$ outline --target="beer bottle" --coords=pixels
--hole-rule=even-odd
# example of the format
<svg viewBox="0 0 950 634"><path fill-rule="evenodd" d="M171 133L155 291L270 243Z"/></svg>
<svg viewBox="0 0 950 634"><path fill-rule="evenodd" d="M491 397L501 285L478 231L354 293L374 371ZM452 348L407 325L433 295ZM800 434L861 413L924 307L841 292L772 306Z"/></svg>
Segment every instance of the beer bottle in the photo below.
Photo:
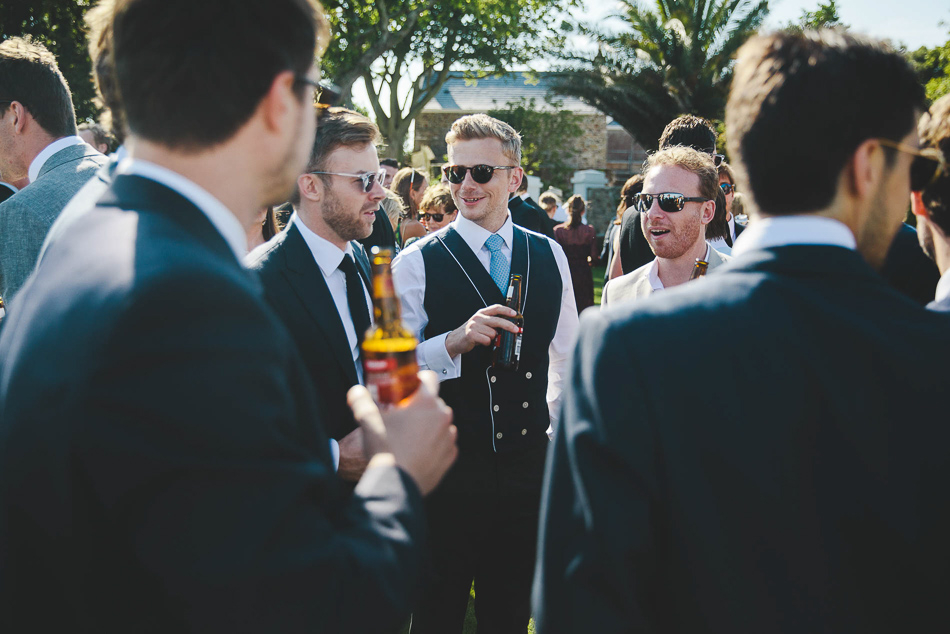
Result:
<svg viewBox="0 0 950 634"><path fill-rule="evenodd" d="M378 404L395 404L411 395L419 387L418 366L416 356L417 338L402 325L400 303L395 294L391 268L392 251L376 247L372 248L374 323L368 330L362 344L364 376L364 383Z"/></svg>
<svg viewBox="0 0 950 634"><path fill-rule="evenodd" d="M695 279L706 275L708 267L708 262L700 259L696 259L694 267L689 278L690 281Z"/></svg>
<svg viewBox="0 0 950 634"><path fill-rule="evenodd" d="M493 367L501 369L517 370L519 366L524 319L521 313L522 279L520 275L511 275L506 300L506 306L514 310L517 314L512 317L504 317L518 326L518 334L503 330L499 330L495 339L493 353Z"/></svg>

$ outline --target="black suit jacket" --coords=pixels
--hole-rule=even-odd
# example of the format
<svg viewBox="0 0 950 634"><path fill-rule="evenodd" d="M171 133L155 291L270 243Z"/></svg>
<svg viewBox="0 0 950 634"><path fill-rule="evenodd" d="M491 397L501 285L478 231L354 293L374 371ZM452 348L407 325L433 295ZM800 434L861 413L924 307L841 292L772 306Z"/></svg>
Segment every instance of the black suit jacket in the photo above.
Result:
<svg viewBox="0 0 950 634"><path fill-rule="evenodd" d="M395 467L370 470L349 499L340 491L309 378L285 327L262 299L257 277L245 270L205 216L183 197L156 182L134 176L117 176L97 206L53 244L17 300L19 309L5 320L0 345L0 632L355 632L397 627L409 608L408 594L418 576L424 526L420 493L407 476Z"/></svg>
<svg viewBox="0 0 950 634"><path fill-rule="evenodd" d="M508 206L511 213L513 223L530 230L545 235L554 240L553 228L549 223L544 221L550 220L542 208L530 204L516 195L509 199Z"/></svg>
<svg viewBox="0 0 950 634"><path fill-rule="evenodd" d="M346 390L358 383L357 372L340 315L334 303L325 279L309 248L297 227L292 222L282 233L250 254L248 258L248 267L259 272L266 301L280 317L290 334L325 408L325 425L329 436L338 440L355 429L356 423L346 402ZM355 261L368 290L370 277L369 262L360 244L353 241Z"/></svg>
<svg viewBox="0 0 950 634"><path fill-rule="evenodd" d="M391 223L385 211L380 207L376 212L376 216L370 236L364 239L359 241L368 252L375 246L392 250L394 255L397 250L395 243L395 233Z"/></svg>
<svg viewBox="0 0 950 634"><path fill-rule="evenodd" d="M916 229L906 224L902 223L889 250L881 273L891 285L921 305L925 306L933 301L940 275L936 265L923 251L919 243Z"/></svg>
<svg viewBox="0 0 950 634"><path fill-rule="evenodd" d="M619 243L622 270L624 274L631 272L652 261L656 257L642 232L640 213L634 207L628 207L622 216Z"/></svg>
<svg viewBox="0 0 950 634"><path fill-rule="evenodd" d="M581 333L546 476L535 592L536 623L539 634L563 632L883 632L927 630L943 620L950 583L950 508L945 501L950 474L946 363L950 356L950 316L924 310L886 285L855 251L829 246L791 246L751 252L710 273L703 283L683 285L640 301L582 315ZM709 349L708 332L729 332L736 322L745 326L738 344L716 348L710 360L695 351ZM721 377L739 377L742 395L739 400Z"/></svg>

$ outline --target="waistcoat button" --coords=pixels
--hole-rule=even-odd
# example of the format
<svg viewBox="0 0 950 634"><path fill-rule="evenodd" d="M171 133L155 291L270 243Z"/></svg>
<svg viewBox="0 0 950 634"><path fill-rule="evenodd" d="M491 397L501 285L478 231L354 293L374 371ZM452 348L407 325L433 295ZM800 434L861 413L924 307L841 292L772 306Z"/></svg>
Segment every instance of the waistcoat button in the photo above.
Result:
<svg viewBox="0 0 950 634"><path fill-rule="evenodd" d="M525 409L529 407L529 403L527 402L523 402L523 408L525 408Z"/></svg>
<svg viewBox="0 0 950 634"><path fill-rule="evenodd" d="M493 410L494 412L498 412L499 411L499 407L498 405L494 405Z"/></svg>
<svg viewBox="0 0 950 634"><path fill-rule="evenodd" d="M530 379L532 378L532 374L530 371L525 373L525 377L526 379Z"/></svg>
<svg viewBox="0 0 950 634"><path fill-rule="evenodd" d="M503 435L501 432L499 432L496 434L496 438L501 439L502 439Z"/></svg>
<svg viewBox="0 0 950 634"><path fill-rule="evenodd" d="M523 429L521 433L523 436L527 434L527 430L525 429Z"/></svg>

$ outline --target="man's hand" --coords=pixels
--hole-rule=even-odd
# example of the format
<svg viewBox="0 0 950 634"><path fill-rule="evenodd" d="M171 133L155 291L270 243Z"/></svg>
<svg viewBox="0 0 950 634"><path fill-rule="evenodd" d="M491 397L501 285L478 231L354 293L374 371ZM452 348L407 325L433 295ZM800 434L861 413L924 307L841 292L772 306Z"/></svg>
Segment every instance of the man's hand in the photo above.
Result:
<svg viewBox="0 0 950 634"><path fill-rule="evenodd" d="M370 464L387 461L387 454L415 481L424 496L433 490L457 457L456 437L458 432L452 424L452 411L438 396L438 379L432 371L419 372L421 385L414 395L403 405L388 408L382 415L366 388L360 385L352 386L347 395L348 402L363 432L363 442Z"/></svg>
<svg viewBox="0 0 950 634"><path fill-rule="evenodd" d="M453 358L470 351L477 345L491 346L497 334L497 330L502 329L517 334L518 328L515 324L502 316L513 316L517 313L512 309L499 304L495 304L477 311L470 319L461 326L447 335L445 342L445 346L449 356Z"/></svg>
<svg viewBox="0 0 950 634"><path fill-rule="evenodd" d="M362 428L356 428L338 442L339 452L338 474L341 479L354 482L358 481L365 470L368 463L364 447Z"/></svg>

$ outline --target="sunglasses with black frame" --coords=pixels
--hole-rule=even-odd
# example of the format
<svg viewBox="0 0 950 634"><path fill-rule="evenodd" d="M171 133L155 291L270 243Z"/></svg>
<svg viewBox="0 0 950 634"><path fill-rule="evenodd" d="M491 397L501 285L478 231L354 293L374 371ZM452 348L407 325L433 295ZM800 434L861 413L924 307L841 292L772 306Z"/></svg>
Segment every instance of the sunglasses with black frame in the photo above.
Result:
<svg viewBox="0 0 950 634"><path fill-rule="evenodd" d="M442 172L450 183L455 184L460 184L464 181L466 174L470 170L474 181L479 184L487 184L493 177L495 170L508 170L515 169L515 166L492 166L483 164L479 164L474 166L450 165L446 165L442 166Z"/></svg>
<svg viewBox="0 0 950 634"><path fill-rule="evenodd" d="M443 213L437 213L419 212L419 219L421 222L425 222L429 219L435 222L442 222L447 214Z"/></svg>
<svg viewBox="0 0 950 634"><path fill-rule="evenodd" d="M653 194L638 193L633 196L635 209L641 212L647 212L652 206L654 198L656 199L661 210L667 213L674 213L683 210L687 202L706 202L712 199L701 197L688 197L683 194L674 192L663 192L665 193Z"/></svg>

